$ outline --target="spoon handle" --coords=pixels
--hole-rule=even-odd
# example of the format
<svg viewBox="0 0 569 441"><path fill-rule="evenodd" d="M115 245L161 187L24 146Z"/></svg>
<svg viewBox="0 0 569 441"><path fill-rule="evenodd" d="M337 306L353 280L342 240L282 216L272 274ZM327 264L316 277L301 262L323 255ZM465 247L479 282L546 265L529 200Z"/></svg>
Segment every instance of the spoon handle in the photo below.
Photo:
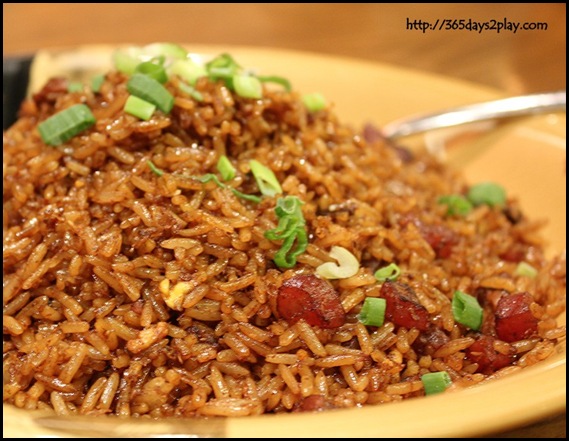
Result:
<svg viewBox="0 0 569 441"><path fill-rule="evenodd" d="M435 129L454 126L478 121L518 116L566 110L566 90L554 92L531 94L484 102L452 108L439 112L417 115L396 120L383 126L382 133L388 138L393 139L416 134Z"/></svg>

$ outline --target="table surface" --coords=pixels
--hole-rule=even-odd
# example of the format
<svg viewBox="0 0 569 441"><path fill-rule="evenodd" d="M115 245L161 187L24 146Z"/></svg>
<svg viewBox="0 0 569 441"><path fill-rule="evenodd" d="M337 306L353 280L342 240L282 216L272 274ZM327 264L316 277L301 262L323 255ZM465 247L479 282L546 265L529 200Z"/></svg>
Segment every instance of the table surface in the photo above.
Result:
<svg viewBox="0 0 569 441"><path fill-rule="evenodd" d="M169 41L202 44L224 44L271 47L354 57L442 75L491 87L510 95L566 89L566 3L478 4L192 4L63 4L3 3L3 56L28 54L45 47L98 43L129 43L144 44L156 41ZM492 436L503 437L566 437L566 418L563 414L524 428ZM473 24L483 22L496 29L475 30ZM425 23L436 25L434 30L424 30ZM527 23L534 30L522 30L522 23Z"/></svg>

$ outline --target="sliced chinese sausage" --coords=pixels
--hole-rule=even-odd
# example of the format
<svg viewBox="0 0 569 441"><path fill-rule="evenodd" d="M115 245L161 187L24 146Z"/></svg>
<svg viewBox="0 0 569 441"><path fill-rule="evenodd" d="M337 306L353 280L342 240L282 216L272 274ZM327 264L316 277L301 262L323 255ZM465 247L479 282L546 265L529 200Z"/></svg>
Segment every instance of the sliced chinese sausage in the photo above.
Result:
<svg viewBox="0 0 569 441"><path fill-rule="evenodd" d="M403 283L387 281L382 286L380 292L380 296L386 299L386 310L385 314L386 320L391 321L396 325L408 328L416 328L422 331L427 330L429 322L429 314L425 307L421 305L414 290L408 285Z"/></svg>
<svg viewBox="0 0 569 441"><path fill-rule="evenodd" d="M312 326L317 326L330 329L342 326L346 320L346 315L341 303L339 294L329 282L312 275L296 275L284 281L278 292L277 299L277 309L280 315L292 325L302 319Z"/></svg>
<svg viewBox="0 0 569 441"><path fill-rule="evenodd" d="M527 339L537 334L538 328L538 320L532 313L530 307L533 301L533 297L527 292L520 292L502 296L496 305L495 318L496 335L502 340L508 342L512 342Z"/></svg>
<svg viewBox="0 0 569 441"><path fill-rule="evenodd" d="M403 217L400 221L400 225L403 227L411 223L416 226L424 240L428 243L435 253L438 258L447 258L451 256L453 247L459 242L459 238L456 232L444 225L440 224L427 224L423 222L413 214L410 214Z"/></svg>
<svg viewBox="0 0 569 441"><path fill-rule="evenodd" d="M421 332L413 344L413 348L419 353L423 355L433 355L436 350L450 341L450 337L441 329L431 323L425 331Z"/></svg>
<svg viewBox="0 0 569 441"><path fill-rule="evenodd" d="M295 410L301 412L313 412L331 409L335 407L332 401L328 398L323 395L311 395L306 397L299 401L297 406Z"/></svg>
<svg viewBox="0 0 569 441"><path fill-rule="evenodd" d="M499 353L494 348L494 344L495 338L490 336L482 335L465 351L466 356L470 361L478 364L477 372L482 373L486 375L490 375L496 371L512 363L514 359L513 355Z"/></svg>
<svg viewBox="0 0 569 441"><path fill-rule="evenodd" d="M438 258L447 258L451 256L453 246L458 243L458 239L456 233L444 225L428 225L422 224L419 228L422 236L429 244L435 252Z"/></svg>

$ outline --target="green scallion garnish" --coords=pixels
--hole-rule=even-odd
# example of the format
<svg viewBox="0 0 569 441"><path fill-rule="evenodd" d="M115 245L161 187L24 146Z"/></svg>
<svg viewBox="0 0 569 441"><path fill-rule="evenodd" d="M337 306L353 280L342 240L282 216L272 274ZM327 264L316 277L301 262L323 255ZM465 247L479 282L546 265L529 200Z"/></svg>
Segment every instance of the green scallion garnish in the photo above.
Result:
<svg viewBox="0 0 569 441"><path fill-rule="evenodd" d="M303 202L298 197L289 195L289 196L279 198L274 210L276 215L279 220L277 227L264 233L265 237L271 240L277 240L282 239L293 234L298 227L304 227L305 222L301 208Z"/></svg>
<svg viewBox="0 0 569 441"><path fill-rule="evenodd" d="M201 77L207 76L207 72L205 67L189 59L178 59L173 62L169 68L170 75L178 75L182 79L186 81L191 85L195 85L196 81Z"/></svg>
<svg viewBox="0 0 569 441"><path fill-rule="evenodd" d="M285 78L278 76L257 76L250 72L246 72L234 59L231 55L224 53L206 63L205 68L208 77L213 80L217 80L222 79L230 90L234 91L240 96L246 98L258 99L262 97L262 83L266 83L270 82L282 85L287 91L291 90L290 82ZM185 66L181 64L172 66L172 73L175 73L186 79L192 84L192 77L203 76L201 71L196 75L197 68L193 66Z"/></svg>
<svg viewBox="0 0 569 441"><path fill-rule="evenodd" d="M259 188L261 192L264 196L273 196L282 193L282 189L277 179L272 170L268 168L256 160L251 160L249 163L252 172Z"/></svg>
<svg viewBox="0 0 569 441"><path fill-rule="evenodd" d="M276 265L282 268L293 268L296 264L297 257L305 251L308 243L307 233L303 226L294 230L293 234L285 238L281 247L275 254L274 259L273 259ZM294 249L292 247L296 241L296 245Z"/></svg>
<svg viewBox="0 0 569 441"><path fill-rule="evenodd" d="M425 394L428 395L436 394L444 392L452 383L452 381L449 375L445 370L440 372L433 372L422 375L421 378L424 388Z"/></svg>
<svg viewBox="0 0 569 441"><path fill-rule="evenodd" d="M202 183L207 183L211 181L212 181L218 186L222 188L226 187L219 179L215 174L209 173L195 179L199 180Z"/></svg>
<svg viewBox="0 0 569 441"><path fill-rule="evenodd" d="M538 273L537 269L530 265L529 263L522 261L523 262L519 262L515 270L515 274L518 275L527 277L531 278L535 278L536 277Z"/></svg>
<svg viewBox="0 0 569 441"><path fill-rule="evenodd" d="M491 206L501 206L505 204L506 200L506 193L503 187L498 184L491 182L484 182L472 186L469 190L467 196L468 200L474 205L476 206L484 204Z"/></svg>
<svg viewBox="0 0 569 441"><path fill-rule="evenodd" d="M91 88L93 92L98 93L106 77L102 74L93 77L91 81Z"/></svg>
<svg viewBox="0 0 569 441"><path fill-rule="evenodd" d="M263 83L275 83L280 85L283 86L286 91L289 92L293 89L292 88L290 81L285 78L277 76L257 76L258 79Z"/></svg>
<svg viewBox="0 0 569 441"><path fill-rule="evenodd" d="M83 90L83 86L82 83L78 82L70 82L68 85L67 89L69 93L77 92L81 92Z"/></svg>
<svg viewBox="0 0 569 441"><path fill-rule="evenodd" d="M95 124L96 120L89 107L84 104L76 104L51 116L38 125L38 129L42 139L46 144L54 146L64 143Z"/></svg>
<svg viewBox="0 0 569 441"><path fill-rule="evenodd" d="M161 176L165 173L162 170L157 167L156 166L152 161L148 160L147 159L147 164L153 173L157 175L157 176Z"/></svg>
<svg viewBox="0 0 569 441"><path fill-rule="evenodd" d="M393 263L377 270L374 274L377 281L383 282L388 280L390 281L394 281L398 278L401 273L401 271L397 264Z"/></svg>
<svg viewBox="0 0 569 441"><path fill-rule="evenodd" d="M171 111L174 104L174 98L164 86L156 80L144 74L136 73L129 80L127 84L127 89L129 93L155 105L158 109L167 114Z"/></svg>
<svg viewBox="0 0 569 441"><path fill-rule="evenodd" d="M326 100L322 94L318 93L313 93L309 94L302 95L302 100L307 109L311 112L316 112L322 110L326 107Z"/></svg>
<svg viewBox="0 0 569 441"><path fill-rule="evenodd" d="M127 74L133 74L137 66L141 61L142 53L142 49L139 47L128 47L126 48L120 48L113 52L113 63L116 69L120 72Z"/></svg>
<svg viewBox="0 0 569 441"><path fill-rule="evenodd" d="M262 85L258 78L253 76L245 75L236 75L232 77L233 87L238 95L244 98L258 99L262 97Z"/></svg>
<svg viewBox="0 0 569 441"><path fill-rule="evenodd" d="M289 196L278 198L275 213L279 220L278 226L271 230L265 232L264 236L271 240L283 240L281 247L275 254L273 261L281 268L292 268L296 263L296 258L305 251L308 243L307 233L305 227L305 220L301 208L302 202L297 196ZM293 249L295 242L296 246Z"/></svg>
<svg viewBox="0 0 569 441"><path fill-rule="evenodd" d="M236 170L226 155L222 155L219 159L217 163L217 168L223 180L226 181L233 179L236 175Z"/></svg>
<svg viewBox="0 0 569 441"><path fill-rule="evenodd" d="M183 59L187 57L188 53L182 46L172 43L153 43L142 47L138 46L133 46L117 49L113 54L113 61L115 68L119 71L130 75L134 73L138 65L142 62L150 61L155 62L165 66L177 59Z"/></svg>
<svg viewBox="0 0 569 441"><path fill-rule="evenodd" d="M231 55L227 53L223 53L218 56L207 63L206 63L205 67L209 77L214 80L219 79L229 79L236 75L240 73L242 69L240 65L235 61Z"/></svg>
<svg viewBox="0 0 569 441"><path fill-rule="evenodd" d="M476 298L472 296L457 290L453 296L451 307L455 321L464 325L473 330L479 330L481 326L483 318L483 310Z"/></svg>
<svg viewBox="0 0 569 441"><path fill-rule="evenodd" d="M368 297L365 299L358 317L361 323L367 326L375 326L379 327L383 325L385 316L386 306L386 300L382 298Z"/></svg>
<svg viewBox="0 0 569 441"><path fill-rule="evenodd" d="M150 77L162 84L166 83L168 77L165 68L161 64L150 61L146 61L141 63L137 65L135 69L135 73L139 73Z"/></svg>
<svg viewBox="0 0 569 441"><path fill-rule="evenodd" d="M447 206L447 215L456 215L465 216L471 212L473 207L472 203L465 197L461 195L454 194L450 195L441 196L437 201L439 204L443 204Z"/></svg>
<svg viewBox="0 0 569 441"><path fill-rule="evenodd" d="M262 198L260 196L247 194L241 192L234 188L231 188L231 191L238 197L242 199L251 201L257 203L261 202Z"/></svg>
<svg viewBox="0 0 569 441"><path fill-rule="evenodd" d="M179 89L183 92L187 94L195 100L199 102L202 102L204 98L202 94L196 89L192 86L184 83L180 81L177 85Z"/></svg>
<svg viewBox="0 0 569 441"><path fill-rule="evenodd" d="M127 99L124 107L124 111L143 120L149 120L156 109L155 105L131 94Z"/></svg>
<svg viewBox="0 0 569 441"><path fill-rule="evenodd" d="M158 42L154 43L151 43L141 48L142 53L147 56L168 58L171 59L182 59L186 58L188 54L187 50L180 45L175 43L167 42Z"/></svg>
<svg viewBox="0 0 569 441"><path fill-rule="evenodd" d="M212 181L220 188L227 188L227 186L219 180L219 178L213 174L209 173L197 178L200 182L205 183ZM231 191L238 197L247 200L257 203L261 201L261 197L254 195L249 195L241 192L235 189L230 187Z"/></svg>

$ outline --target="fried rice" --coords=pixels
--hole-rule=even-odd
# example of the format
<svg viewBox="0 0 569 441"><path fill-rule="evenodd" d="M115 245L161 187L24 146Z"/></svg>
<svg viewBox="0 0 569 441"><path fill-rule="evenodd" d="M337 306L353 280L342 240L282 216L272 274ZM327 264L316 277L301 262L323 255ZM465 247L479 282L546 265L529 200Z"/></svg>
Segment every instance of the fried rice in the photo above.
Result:
<svg viewBox="0 0 569 441"><path fill-rule="evenodd" d="M424 374L445 371L452 382L445 393L485 383L519 371L553 355L566 330L555 320L565 309L566 275L565 253L546 259L540 233L543 223L526 216L512 196L501 205L479 204L466 214L450 213L440 197L467 194L473 184L424 150L409 150L384 139L375 128L354 129L338 120L331 105L309 111L300 93L264 84L262 98L243 98L224 81L201 76L193 86L202 99L179 87L180 78L171 76L165 86L175 100L171 113L157 111L146 121L124 111L129 75L114 71L107 73L97 93L88 87L70 93L66 78L54 78L22 104L18 121L3 134L3 164L4 402L25 409L50 409L60 415L72 414L165 417L239 416L358 407L418 398L425 395ZM288 268L274 262L284 241L266 236L279 225L277 205L286 194L299 200L308 244ZM87 104L97 123L56 147L44 143L37 126L49 117L76 104ZM475 298L484 313L478 330L457 321L451 302L457 290ZM348 251L359 262L351 276L324 279L317 268L335 260L330 254L334 246ZM266 196L251 170L252 159L273 172L283 192ZM361 309L368 298L386 299L386 315L382 325L365 324ZM376 271L394 263L401 272L395 280L377 280ZM216 164L225 156L235 171L231 179L222 180ZM518 271L521 263L536 270L534 275Z"/></svg>

